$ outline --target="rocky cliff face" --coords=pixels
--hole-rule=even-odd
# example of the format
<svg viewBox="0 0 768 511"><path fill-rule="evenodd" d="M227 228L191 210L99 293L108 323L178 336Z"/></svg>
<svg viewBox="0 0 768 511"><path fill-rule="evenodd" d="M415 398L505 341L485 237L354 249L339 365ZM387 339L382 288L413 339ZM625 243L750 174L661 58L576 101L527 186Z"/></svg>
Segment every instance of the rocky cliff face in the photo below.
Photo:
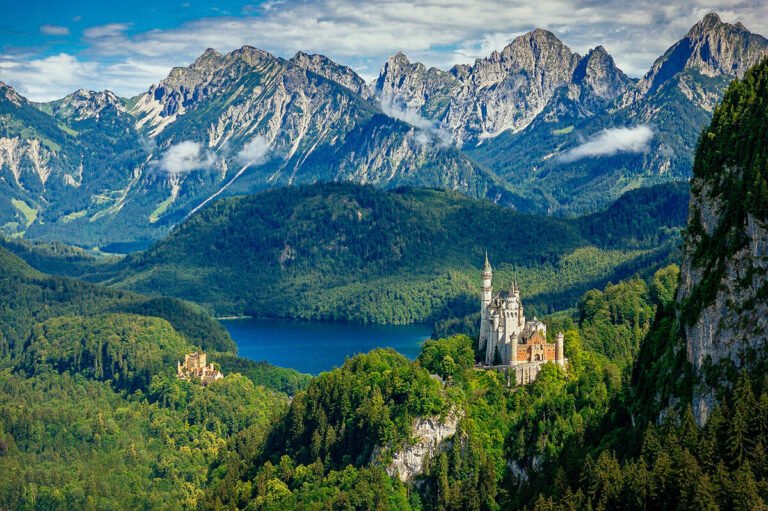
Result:
<svg viewBox="0 0 768 511"><path fill-rule="evenodd" d="M635 90L631 91L625 100L625 104L650 95L661 87L668 81L681 73L692 72L711 78L725 76L733 78L743 76L746 70L753 66L768 55L768 40L761 36L750 32L740 23L730 24L722 22L717 14L711 13L695 24L683 38L667 50L653 65L650 71L640 80ZM690 78L682 80L678 87L696 104L711 112L715 103L705 93L699 92L700 99L695 95ZM718 100L722 94L722 88L715 91Z"/></svg>
<svg viewBox="0 0 768 511"><path fill-rule="evenodd" d="M289 61L293 64L299 67L310 71L342 85L361 97L365 99L371 99L373 95L371 90L362 78L347 66L340 65L325 56L316 54L310 55L303 52L299 52Z"/></svg>
<svg viewBox="0 0 768 511"><path fill-rule="evenodd" d="M384 104L407 110L438 121L451 132L458 143L475 142L494 137L506 130L519 131L528 126L545 108L560 88L572 86L573 90L568 93L575 99L599 98L604 101L610 101L627 90L631 82L615 65L613 60L602 47L598 47L583 58L574 53L551 32L538 29L517 38L500 52L494 52L487 58L477 60L472 66L460 65L446 72L434 68L428 69L420 63L411 64L402 52L389 59L383 68L375 84L376 94Z"/></svg>
<svg viewBox="0 0 768 511"><path fill-rule="evenodd" d="M61 99L48 104L54 117L70 122L82 121L87 119L98 118L104 113L109 114L127 116L127 112L123 105L122 101L113 93L107 90L98 92L81 89Z"/></svg>
<svg viewBox="0 0 768 511"><path fill-rule="evenodd" d="M444 442L455 434L458 426L459 417L455 415L450 415L442 421L437 417L418 419L413 423L412 434L415 442L406 446L394 454L391 462L386 469L387 473L393 477L397 477L404 482L412 481L416 477L422 473L425 461L444 447Z"/></svg>
<svg viewBox="0 0 768 511"><path fill-rule="evenodd" d="M700 381L694 392L693 405L697 420L703 424L713 406L718 388L730 386L728 367L755 369L768 359L768 195L763 163L768 153L763 140L754 137L754 133L764 131L768 123L768 60L747 72L743 81L732 86L715 112L712 123L703 136L696 155L690 212L678 296L679 310L678 320L685 334L687 357Z"/></svg>

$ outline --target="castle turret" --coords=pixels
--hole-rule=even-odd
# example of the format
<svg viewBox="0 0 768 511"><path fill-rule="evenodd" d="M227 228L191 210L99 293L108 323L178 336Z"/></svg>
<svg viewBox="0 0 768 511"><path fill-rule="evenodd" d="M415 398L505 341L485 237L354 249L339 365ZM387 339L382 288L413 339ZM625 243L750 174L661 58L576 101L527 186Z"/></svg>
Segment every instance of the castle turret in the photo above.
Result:
<svg viewBox="0 0 768 511"><path fill-rule="evenodd" d="M485 260L481 275L482 279L481 302L481 320L479 342L479 349L483 350L487 347L491 331L490 317L488 308L492 298L492 270L486 251Z"/></svg>
<svg viewBox="0 0 768 511"><path fill-rule="evenodd" d="M485 305L489 304L491 300L492 296L492 269L489 261L487 251L485 255L485 260L481 275L482 277L482 300Z"/></svg>
<svg viewBox="0 0 768 511"><path fill-rule="evenodd" d="M564 336L563 332L558 332L556 339L556 343L555 352L556 363L562 367L566 366L565 365L564 348Z"/></svg>

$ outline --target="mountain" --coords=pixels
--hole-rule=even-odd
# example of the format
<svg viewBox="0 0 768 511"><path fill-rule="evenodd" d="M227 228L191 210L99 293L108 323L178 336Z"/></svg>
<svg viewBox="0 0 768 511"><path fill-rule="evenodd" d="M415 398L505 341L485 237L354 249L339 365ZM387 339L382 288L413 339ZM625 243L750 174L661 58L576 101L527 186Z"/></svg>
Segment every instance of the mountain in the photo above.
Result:
<svg viewBox="0 0 768 511"><path fill-rule="evenodd" d="M761 36L750 32L740 23L733 24L724 23L717 14L710 13L692 27L685 37L667 50L653 65L651 69L640 81L628 100L648 96L664 85L668 80L688 71L708 77L731 76L742 77L747 70L761 61L766 55L767 40ZM688 99L696 103L701 107L711 111L722 95L722 90L697 90L685 79L678 78L678 87L685 92Z"/></svg>
<svg viewBox="0 0 768 511"><path fill-rule="evenodd" d="M573 52L549 31L538 29L517 38L500 52L494 52L487 58L478 60L472 65L459 65L446 72L433 68L427 70L421 63L411 64L405 55L399 53L387 61L375 83L375 92L382 102L392 108L414 112L438 123L449 131L458 144L474 143L493 138L505 131L518 132L528 126L542 112L560 88L567 88L569 95L584 103L587 112L593 102L605 103L625 92L632 83L615 65L612 59L601 46L593 50L584 58Z"/></svg>
<svg viewBox="0 0 768 511"><path fill-rule="evenodd" d="M44 231L49 227L65 226L78 218L86 224L98 220L103 211L120 208L134 175L134 169L144 157L138 134L134 128L134 119L126 111L120 99L110 92L79 91L51 104L34 105L6 84L0 84L0 198L0 221L3 233L18 236L29 235L34 237L34 231Z"/></svg>
<svg viewBox="0 0 768 511"><path fill-rule="evenodd" d="M377 94L394 108L418 114L448 130L472 159L495 174L511 190L529 200L517 206L544 213L581 214L602 209L626 191L641 186L689 178L696 141L729 82L768 54L768 41L739 24L723 23L716 14L709 14L658 59L648 73L636 83L621 72L604 48L596 47L583 57L573 53L551 33L539 30L521 36L503 50L470 66L457 66L447 72L410 63L401 53L386 62L376 83ZM529 83L536 76L535 87Z"/></svg>
<svg viewBox="0 0 768 511"><path fill-rule="evenodd" d="M4 248L0 248L0 288L3 292L2 307L4 312L0 329L0 353L7 355L21 352L35 324L50 318L69 316L89 316L114 313L127 313L158 317L170 323L188 342L205 348L224 351L235 351L235 345L221 325L194 304L171 298L159 297L151 298L63 277L55 277L38 272Z"/></svg>
<svg viewBox="0 0 768 511"><path fill-rule="evenodd" d="M556 460L518 486L519 503L534 509L745 509L765 506L766 465L763 460L768 438L764 425L768 419L768 390L765 379L768 351L765 322L768 295L765 276L768 241L768 186L763 175L768 154L762 135L768 128L768 59L762 61L729 86L696 150L689 212L677 291L666 285L664 291L653 293L661 300L654 320L641 344L625 389L605 411L600 425L586 431L559 453ZM549 483L560 473L558 485Z"/></svg>
<svg viewBox="0 0 768 511"><path fill-rule="evenodd" d="M418 189L382 191L372 187L347 184L322 184L274 190L246 197L224 199L199 212L145 252L133 254L103 274L110 285L152 294L167 293L199 302L218 315L246 315L386 323L422 322L476 312L476 274L486 248L502 281L510 282L514 273L526 291L528 310L543 312L571 307L587 288L658 267L674 250L678 227L684 222L688 196L684 186L657 188L626 199L614 209L591 218L568 220L522 214L454 192ZM648 203L644 213L636 206L638 202Z"/></svg>
<svg viewBox="0 0 768 511"><path fill-rule="evenodd" d="M220 196L307 182L348 180L386 187L415 184L459 190L473 196L483 196L493 189L504 190L460 152L437 139L435 134L382 114L363 80L348 68L322 56L299 53L288 61L263 51L246 46L225 55L209 49L187 68L174 68L166 78L130 102L121 101L109 93L77 93L41 108L80 134L88 121L106 136L128 133L141 159L120 182L121 189L90 196L90 204L62 218L49 217L41 210L44 221L30 226L27 236L47 239L61 239L91 245L156 238L192 212Z"/></svg>
<svg viewBox="0 0 768 511"><path fill-rule="evenodd" d="M322 56L300 52L287 60L247 45L224 55L210 48L189 66L173 68L167 77L130 101L108 92L78 91L52 103L34 105L4 84L0 100L0 227L6 235L122 250L145 248L193 213L221 197L304 183L348 181L390 188L406 185L454 190L526 212L565 216L599 212L630 189L689 179L695 142L728 82L768 52L767 40L748 31L743 25L723 23L715 14L706 16L662 56L639 82L627 77L601 45L581 57L550 32L538 29L516 38L505 48L469 65L457 65L446 71L411 62L400 52L387 61L371 87L351 69Z"/></svg>

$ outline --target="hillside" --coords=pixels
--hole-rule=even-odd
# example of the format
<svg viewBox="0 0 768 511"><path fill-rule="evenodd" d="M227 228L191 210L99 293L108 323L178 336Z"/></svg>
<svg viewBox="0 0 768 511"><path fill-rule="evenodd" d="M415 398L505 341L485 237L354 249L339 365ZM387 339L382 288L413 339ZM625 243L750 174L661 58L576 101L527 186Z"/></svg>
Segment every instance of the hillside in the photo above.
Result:
<svg viewBox="0 0 768 511"><path fill-rule="evenodd" d="M234 342L220 325L197 306L172 298L153 298L38 272L8 251L0 247L0 508L9 509L52 507L60 509L111 508L166 508L193 507L200 498L208 467L228 440L244 429L265 432L275 415L287 406L289 396L307 385L308 375L236 358ZM225 377L205 388L193 381L179 381L175 375L176 360L202 345L225 372Z"/></svg>
<svg viewBox="0 0 768 511"><path fill-rule="evenodd" d="M422 322L476 311L477 271L485 249L506 286L515 274L526 293L526 304L540 314L573 306L584 290L658 267L674 251L678 228L685 219L687 191L680 185L629 194L606 212L587 218L571 220L525 215L453 192L417 189L400 189L388 192L349 184L324 184L271 191L247 197L223 199L198 213L144 253L131 255L116 266L117 276L107 281L112 286L151 294L166 293L199 303L219 315L250 315L392 323Z"/></svg>

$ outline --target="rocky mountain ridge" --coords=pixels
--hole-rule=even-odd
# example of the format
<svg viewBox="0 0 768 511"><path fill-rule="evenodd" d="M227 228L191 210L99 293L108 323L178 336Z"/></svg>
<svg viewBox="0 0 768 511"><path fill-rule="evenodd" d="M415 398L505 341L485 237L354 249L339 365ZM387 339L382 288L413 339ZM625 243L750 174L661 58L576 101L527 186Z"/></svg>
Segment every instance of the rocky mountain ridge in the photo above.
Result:
<svg viewBox="0 0 768 511"><path fill-rule="evenodd" d="M601 45L580 57L549 31L538 29L516 38L505 48L469 65L458 65L445 71L410 62L402 52L388 59L376 81L369 87L354 71L323 56L299 52L288 61L247 45L224 55L210 48L188 67L177 67L144 94L126 101L109 92L79 91L49 104L33 105L6 86L2 111L5 127L0 173L9 176L0 195L0 227L8 234L96 245L156 238L194 211L221 196L299 183L346 180L386 187L413 185L454 189L525 211L579 214L600 209L626 191L640 186L688 178L695 139L729 80L768 50L767 40L709 14L665 54L639 83L625 75ZM581 145L611 130L645 129L652 137L629 148L569 158Z"/></svg>
<svg viewBox="0 0 768 511"><path fill-rule="evenodd" d="M494 51L488 58L476 60L473 65L456 65L448 73L435 68L427 69L420 63L411 64L403 53L398 53L387 61L375 83L375 92L382 102L397 108L404 108L438 121L452 133L455 141L461 144L493 138L503 131L517 132L525 128L539 115L561 87L574 88L567 92L577 98L594 96L608 102L626 91L632 83L618 68L603 47L594 48L585 58L573 52L551 32L539 28L517 38L500 52Z"/></svg>

